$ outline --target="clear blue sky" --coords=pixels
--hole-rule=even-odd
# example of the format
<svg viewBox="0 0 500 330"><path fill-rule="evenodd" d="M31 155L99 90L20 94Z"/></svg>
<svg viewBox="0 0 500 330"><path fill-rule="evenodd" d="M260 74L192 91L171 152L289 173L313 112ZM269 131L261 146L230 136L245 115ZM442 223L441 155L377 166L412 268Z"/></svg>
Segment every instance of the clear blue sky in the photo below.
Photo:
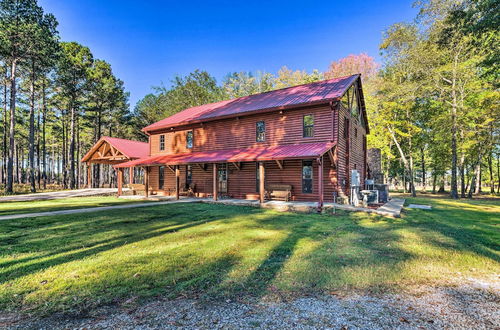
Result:
<svg viewBox="0 0 500 330"><path fill-rule="evenodd" d="M61 38L65 41L76 41L91 48L95 57L110 62L116 75L125 82L126 90L130 92L130 102L132 109L138 100L151 91L151 86L168 85L176 74L184 75L198 68L209 72L220 81L228 72L264 70L275 73L283 64L294 70L326 70L331 61L348 55L365 52L378 59L378 46L384 29L396 22L411 20L417 14L412 5L413 0L357 1L216 1L106 0L38 0L46 12L52 13L58 18Z"/></svg>

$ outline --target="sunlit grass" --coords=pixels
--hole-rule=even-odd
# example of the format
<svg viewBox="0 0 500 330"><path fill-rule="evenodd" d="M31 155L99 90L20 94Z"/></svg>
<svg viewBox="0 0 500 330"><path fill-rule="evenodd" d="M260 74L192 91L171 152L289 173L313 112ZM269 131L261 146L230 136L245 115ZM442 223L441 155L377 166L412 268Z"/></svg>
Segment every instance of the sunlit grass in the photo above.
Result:
<svg viewBox="0 0 500 330"><path fill-rule="evenodd" d="M14 214L23 214L37 212L42 212L62 210L94 207L115 205L133 202L137 203L138 201L127 199L121 199L114 196L95 196L91 197L86 197L68 198L49 200L42 200L23 202L10 202L0 201L0 216Z"/></svg>
<svg viewBox="0 0 500 330"><path fill-rule="evenodd" d="M433 211L407 210L399 220L360 213L343 214L339 216L283 213L257 208L200 204L178 204L77 215L25 219L0 222L0 308L15 309L21 308L46 313L56 311L82 311L102 304L119 302L134 297L142 298L160 295L174 297L179 295L210 298L273 295L295 295L333 291L400 289L413 284L449 282L461 276L480 277L499 273L499 247L500 203L496 201L455 201L436 199L415 199L407 202L433 205Z"/></svg>

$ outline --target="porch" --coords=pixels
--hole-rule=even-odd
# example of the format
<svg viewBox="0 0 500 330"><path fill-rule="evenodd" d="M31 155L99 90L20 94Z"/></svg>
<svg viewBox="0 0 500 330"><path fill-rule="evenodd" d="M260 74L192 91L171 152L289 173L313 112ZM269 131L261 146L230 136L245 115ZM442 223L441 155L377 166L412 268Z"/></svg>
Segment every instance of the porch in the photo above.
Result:
<svg viewBox="0 0 500 330"><path fill-rule="evenodd" d="M335 155L335 145L331 143L311 143L301 145L287 145L281 146L201 152L149 157L116 165L118 180L118 195L122 195L125 185L124 174L134 168L144 168L144 181L142 191L146 198L153 197L170 196L177 200L183 196L188 196L214 200L248 200L262 205L271 198L270 189L289 189L289 194L273 194L287 197L283 201L299 201L313 203L318 211L326 201L333 201L333 192L338 191Z"/></svg>

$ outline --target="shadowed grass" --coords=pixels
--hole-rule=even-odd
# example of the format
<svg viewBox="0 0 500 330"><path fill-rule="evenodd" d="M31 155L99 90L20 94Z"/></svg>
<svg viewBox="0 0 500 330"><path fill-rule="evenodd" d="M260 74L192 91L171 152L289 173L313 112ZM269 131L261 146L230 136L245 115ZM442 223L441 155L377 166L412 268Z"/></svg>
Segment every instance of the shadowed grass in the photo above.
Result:
<svg viewBox="0 0 500 330"><path fill-rule="evenodd" d="M481 277L499 273L499 247L500 203L496 201L458 201L419 198L408 202L433 205L433 211L406 210L400 220L361 213L342 214L337 216L283 213L258 208L199 204L178 204L77 215L34 218L0 222L0 308L15 309L21 307L43 313L84 311L106 303L111 303L134 297L147 297L159 295L176 296L233 297L245 294L260 296L268 294L295 294L356 289L398 288L411 284L447 282L459 276Z"/></svg>
<svg viewBox="0 0 500 330"><path fill-rule="evenodd" d="M4 201L0 202L0 216L15 214L22 214L38 212L43 212L63 210L85 208L95 207L116 205L133 202L138 203L142 201L122 199L112 196L95 196L93 197L82 197L46 200L18 202L8 202Z"/></svg>

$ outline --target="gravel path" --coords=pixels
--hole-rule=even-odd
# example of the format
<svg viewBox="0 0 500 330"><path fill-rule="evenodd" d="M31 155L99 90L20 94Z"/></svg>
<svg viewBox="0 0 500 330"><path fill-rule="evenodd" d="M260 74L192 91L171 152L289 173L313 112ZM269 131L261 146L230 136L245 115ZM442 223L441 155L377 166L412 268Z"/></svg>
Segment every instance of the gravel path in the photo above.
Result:
<svg viewBox="0 0 500 330"><path fill-rule="evenodd" d="M67 190L63 191L59 191L40 193L36 193L20 195L2 196L0 198L0 202L21 202L25 201L46 200L62 199L66 198L81 197L95 196L104 195L108 195L117 193L117 188L86 188L88 189ZM128 190L128 188L124 188L124 192Z"/></svg>
<svg viewBox="0 0 500 330"><path fill-rule="evenodd" d="M461 286L445 287L423 287L412 289L412 293L398 294L366 295L354 294L347 296L335 294L317 297L306 297L287 302L245 301L237 302L233 301L205 302L191 299L157 300L138 306L131 300L118 307L110 307L102 308L94 315L81 318L63 318L55 316L40 320L23 318L14 314L0 315L0 327L11 328L62 329L74 328L89 329L119 328L124 329L152 329L156 328L173 329L183 328L198 329L231 329L252 328L275 329L281 328L304 329L328 328L335 329L408 329L422 328L429 329L453 328L460 329L500 329L500 285L497 277L493 282L470 280Z"/></svg>

